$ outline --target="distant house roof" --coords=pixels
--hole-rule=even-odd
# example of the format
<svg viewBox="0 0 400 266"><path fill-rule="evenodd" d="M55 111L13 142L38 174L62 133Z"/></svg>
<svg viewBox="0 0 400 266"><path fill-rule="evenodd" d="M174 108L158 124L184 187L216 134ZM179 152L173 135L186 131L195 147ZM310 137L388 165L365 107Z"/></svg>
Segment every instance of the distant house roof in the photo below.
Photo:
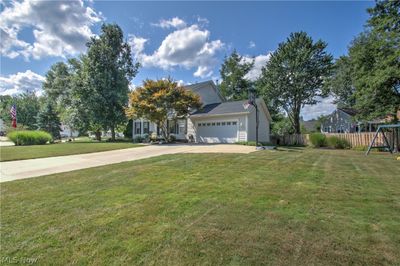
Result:
<svg viewBox="0 0 400 266"><path fill-rule="evenodd" d="M345 113L351 116L355 116L357 114L357 110L350 108L338 108L338 110L340 110Z"/></svg>
<svg viewBox="0 0 400 266"><path fill-rule="evenodd" d="M232 114L235 113L235 114L240 113L250 113L249 109L245 109L244 104L247 103L247 100L242 100L238 101L226 102L210 104L206 105L200 109L191 114L191 117L198 117L212 115Z"/></svg>
<svg viewBox="0 0 400 266"><path fill-rule="evenodd" d="M301 124L305 127L307 131L311 132L316 130L316 126L318 121L314 119L307 121L301 121Z"/></svg>

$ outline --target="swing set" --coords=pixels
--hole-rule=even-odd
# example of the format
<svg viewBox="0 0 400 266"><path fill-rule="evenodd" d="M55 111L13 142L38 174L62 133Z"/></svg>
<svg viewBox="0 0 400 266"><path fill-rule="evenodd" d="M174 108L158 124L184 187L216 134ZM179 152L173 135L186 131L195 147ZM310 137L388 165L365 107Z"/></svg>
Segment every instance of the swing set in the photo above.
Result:
<svg viewBox="0 0 400 266"><path fill-rule="evenodd" d="M370 144L366 153L367 156L373 148L380 149L388 150L390 153L399 152L400 152L400 123L396 124L394 124L382 125L378 126L378 128ZM382 143L378 143L378 137L380 133L382 136Z"/></svg>

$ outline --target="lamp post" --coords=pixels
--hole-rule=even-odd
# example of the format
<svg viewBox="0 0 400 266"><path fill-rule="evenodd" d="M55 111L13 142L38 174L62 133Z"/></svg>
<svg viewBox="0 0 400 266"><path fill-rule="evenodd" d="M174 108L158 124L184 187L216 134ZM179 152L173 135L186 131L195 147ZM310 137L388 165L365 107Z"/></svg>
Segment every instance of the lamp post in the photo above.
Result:
<svg viewBox="0 0 400 266"><path fill-rule="evenodd" d="M256 101L256 91L254 87L252 86L250 86L248 91L248 95L249 99L248 104L249 104L255 107L256 113L256 148L258 151L259 147L258 136L259 120L258 107Z"/></svg>

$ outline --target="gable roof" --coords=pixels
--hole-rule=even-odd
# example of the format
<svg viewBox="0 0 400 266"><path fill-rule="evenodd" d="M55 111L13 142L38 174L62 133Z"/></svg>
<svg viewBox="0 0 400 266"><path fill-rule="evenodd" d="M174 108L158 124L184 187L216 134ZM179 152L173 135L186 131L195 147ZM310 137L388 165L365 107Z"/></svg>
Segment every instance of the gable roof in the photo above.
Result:
<svg viewBox="0 0 400 266"><path fill-rule="evenodd" d="M250 111L249 110L244 108L244 104L248 101L244 100L239 101L226 102L210 104L204 106L200 109L191 114L191 117L196 117L212 115L232 114L245 113L250 113Z"/></svg>
<svg viewBox="0 0 400 266"><path fill-rule="evenodd" d="M204 87L209 86L214 90L222 101L224 101L226 100L222 94L219 89L212 80L208 80L208 81L201 82L189 85L185 85L184 88L193 91L191 92L195 92L200 89Z"/></svg>
<svg viewBox="0 0 400 266"><path fill-rule="evenodd" d="M355 116L357 114L357 110L356 110L352 108L339 108L337 109L351 116Z"/></svg>

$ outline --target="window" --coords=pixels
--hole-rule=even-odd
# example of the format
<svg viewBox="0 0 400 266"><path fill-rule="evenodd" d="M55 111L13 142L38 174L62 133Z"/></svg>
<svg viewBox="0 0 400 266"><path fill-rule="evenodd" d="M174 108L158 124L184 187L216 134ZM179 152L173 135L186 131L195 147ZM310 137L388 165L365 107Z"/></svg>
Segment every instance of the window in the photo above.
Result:
<svg viewBox="0 0 400 266"><path fill-rule="evenodd" d="M140 135L141 133L141 122L135 122L135 128L134 132L135 130L135 135Z"/></svg>
<svg viewBox="0 0 400 266"><path fill-rule="evenodd" d="M210 126L211 124L212 123L207 123L207 126Z"/></svg>
<svg viewBox="0 0 400 266"><path fill-rule="evenodd" d="M169 133L175 134L179 134L179 126L177 122L173 120L169 121L167 121L169 130Z"/></svg>
<svg viewBox="0 0 400 266"><path fill-rule="evenodd" d="M227 123L223 122L221 124L222 126L226 126L224 125Z"/></svg>
<svg viewBox="0 0 400 266"><path fill-rule="evenodd" d="M219 122L217 122L216 125L219 126L222 124Z"/></svg>
<svg viewBox="0 0 400 266"><path fill-rule="evenodd" d="M149 122L143 122L143 132L144 134L148 134L149 132Z"/></svg>
<svg viewBox="0 0 400 266"><path fill-rule="evenodd" d="M212 126L215 126L215 123L212 123Z"/></svg>
<svg viewBox="0 0 400 266"><path fill-rule="evenodd" d="M206 126L206 123L201 124L204 126Z"/></svg>
<svg viewBox="0 0 400 266"><path fill-rule="evenodd" d="M230 124L231 126L231 122L227 122L228 127Z"/></svg>
<svg viewBox="0 0 400 266"><path fill-rule="evenodd" d="M199 128L202 124L203 123L198 123Z"/></svg>
<svg viewBox="0 0 400 266"><path fill-rule="evenodd" d="M233 124L231 125L236 125L238 123L235 121L231 123Z"/></svg>

